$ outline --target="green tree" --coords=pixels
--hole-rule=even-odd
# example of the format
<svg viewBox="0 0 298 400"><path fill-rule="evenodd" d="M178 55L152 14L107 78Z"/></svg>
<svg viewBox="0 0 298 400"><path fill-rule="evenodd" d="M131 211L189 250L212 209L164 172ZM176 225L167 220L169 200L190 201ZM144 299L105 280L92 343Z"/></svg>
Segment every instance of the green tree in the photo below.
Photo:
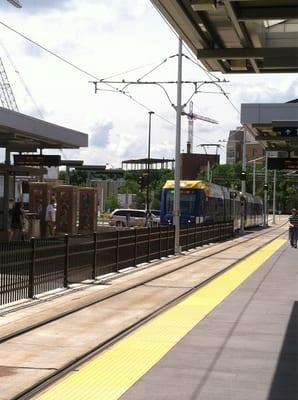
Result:
<svg viewBox="0 0 298 400"><path fill-rule="evenodd" d="M159 209L160 205L160 193L163 186L167 180L174 178L173 171L169 170L155 170L151 169L149 176L149 187L151 206L152 209ZM118 192L123 193L132 193L136 194L136 208L145 208L146 200L146 184L143 191L141 192L138 184L138 180L140 176L148 171L140 172L142 171L130 171L126 173L124 183Z"/></svg>
<svg viewBox="0 0 298 400"><path fill-rule="evenodd" d="M117 196L113 195L112 195L108 197L106 201L106 209L110 211L111 212L115 209L119 208L120 206Z"/></svg>
<svg viewBox="0 0 298 400"><path fill-rule="evenodd" d="M241 163L235 164L217 164L211 169L210 174L212 178L212 182L219 185L240 190L241 184L240 175L242 170ZM199 174L198 178L203 180L207 180L207 172L202 172L204 173Z"/></svg>
<svg viewBox="0 0 298 400"><path fill-rule="evenodd" d="M66 172L65 170L61 170L60 172L59 170L59 180L63 181L64 183L66 180Z"/></svg>
<svg viewBox="0 0 298 400"><path fill-rule="evenodd" d="M89 174L85 171L81 170L75 170L75 169L70 172L70 183L71 185L80 186L86 186L88 175Z"/></svg>

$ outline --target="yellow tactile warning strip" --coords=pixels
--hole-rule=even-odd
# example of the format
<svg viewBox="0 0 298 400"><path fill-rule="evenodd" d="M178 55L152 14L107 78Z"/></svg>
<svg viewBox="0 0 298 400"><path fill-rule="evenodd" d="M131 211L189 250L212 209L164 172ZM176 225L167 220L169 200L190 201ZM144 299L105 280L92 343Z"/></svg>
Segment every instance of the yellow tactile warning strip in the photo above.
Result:
<svg viewBox="0 0 298 400"><path fill-rule="evenodd" d="M74 372L38 397L41 400L111 400L118 399L168 352L193 328L254 272L285 243L285 240L277 239L252 255L235 265L235 267L200 289L180 303L151 321L90 361L77 372Z"/></svg>

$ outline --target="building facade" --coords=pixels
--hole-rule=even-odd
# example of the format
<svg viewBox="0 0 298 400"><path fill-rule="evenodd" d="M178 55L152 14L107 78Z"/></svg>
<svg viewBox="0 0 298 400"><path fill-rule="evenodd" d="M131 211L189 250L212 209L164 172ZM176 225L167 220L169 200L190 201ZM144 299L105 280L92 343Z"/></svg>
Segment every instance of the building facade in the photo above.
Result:
<svg viewBox="0 0 298 400"><path fill-rule="evenodd" d="M234 164L243 161L243 149L244 137L246 142L246 158L247 162L256 159L261 159L256 161L264 164L264 160L259 158L265 157L265 151L262 145L255 141L255 140L249 131L245 131L243 127L238 128L230 131L226 149L226 164Z"/></svg>
<svg viewBox="0 0 298 400"><path fill-rule="evenodd" d="M180 154L181 160L181 180L194 180L198 179L198 175L203 172L207 172L209 162L209 169L211 169L214 165L219 164L220 158L219 154L205 154L185 153Z"/></svg>

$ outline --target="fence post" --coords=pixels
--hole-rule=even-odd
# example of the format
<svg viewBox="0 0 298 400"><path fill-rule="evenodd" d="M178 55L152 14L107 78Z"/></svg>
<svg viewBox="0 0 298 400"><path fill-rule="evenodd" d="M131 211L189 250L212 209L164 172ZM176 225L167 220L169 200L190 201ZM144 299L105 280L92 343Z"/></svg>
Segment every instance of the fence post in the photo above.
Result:
<svg viewBox="0 0 298 400"><path fill-rule="evenodd" d="M169 225L167 225L167 240L166 244L167 242L166 249L166 256L170 255L169 254Z"/></svg>
<svg viewBox="0 0 298 400"><path fill-rule="evenodd" d="M31 254L31 260L29 274L29 280L28 293L28 297L32 299L34 298L34 279L35 269L36 249L36 240L33 236L30 240Z"/></svg>
<svg viewBox="0 0 298 400"><path fill-rule="evenodd" d="M93 234L93 258L92 275L92 279L95 280L96 275L97 257L97 234L95 231Z"/></svg>
<svg viewBox="0 0 298 400"><path fill-rule="evenodd" d="M195 244L194 246L196 249L197 245L197 223L195 223Z"/></svg>
<svg viewBox="0 0 298 400"><path fill-rule="evenodd" d="M159 224L159 258L160 260L162 256L161 247L161 227Z"/></svg>
<svg viewBox="0 0 298 400"><path fill-rule="evenodd" d="M64 268L63 287L68 288L68 282L69 264L69 255L70 251L69 246L69 235L67 234L66 233L64 237L65 239L65 257Z"/></svg>
<svg viewBox="0 0 298 400"><path fill-rule="evenodd" d="M151 261L150 260L150 248L151 232L151 227L148 227L147 230L147 237L148 235L147 240L147 262Z"/></svg>
<svg viewBox="0 0 298 400"><path fill-rule="evenodd" d="M186 242L186 250L189 250L189 223L187 223L187 227L186 234L187 235Z"/></svg>
<svg viewBox="0 0 298 400"><path fill-rule="evenodd" d="M135 226L134 233L134 266L138 265L137 264L137 237L138 239L137 234L137 229Z"/></svg>
<svg viewBox="0 0 298 400"><path fill-rule="evenodd" d="M117 245L116 252L116 272L118 272L119 268L119 251L120 243L119 232L120 234L119 230L115 231L117 232L117 243L116 247Z"/></svg>

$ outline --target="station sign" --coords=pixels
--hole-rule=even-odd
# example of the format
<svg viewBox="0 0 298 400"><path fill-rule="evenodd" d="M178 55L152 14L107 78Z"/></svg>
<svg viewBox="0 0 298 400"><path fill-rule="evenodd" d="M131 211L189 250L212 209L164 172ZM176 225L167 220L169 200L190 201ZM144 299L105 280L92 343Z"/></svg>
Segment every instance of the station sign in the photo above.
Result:
<svg viewBox="0 0 298 400"><path fill-rule="evenodd" d="M290 126L292 127L273 127L273 131L279 133L281 137L286 138L298 138L298 129L297 125L296 127Z"/></svg>
<svg viewBox="0 0 298 400"><path fill-rule="evenodd" d="M56 167L60 165L61 163L61 156L57 155L25 155L21 154L23 155L14 155L14 165L19 166L39 166Z"/></svg>
<svg viewBox="0 0 298 400"><path fill-rule="evenodd" d="M268 169L271 170L298 170L298 158L268 158Z"/></svg>

